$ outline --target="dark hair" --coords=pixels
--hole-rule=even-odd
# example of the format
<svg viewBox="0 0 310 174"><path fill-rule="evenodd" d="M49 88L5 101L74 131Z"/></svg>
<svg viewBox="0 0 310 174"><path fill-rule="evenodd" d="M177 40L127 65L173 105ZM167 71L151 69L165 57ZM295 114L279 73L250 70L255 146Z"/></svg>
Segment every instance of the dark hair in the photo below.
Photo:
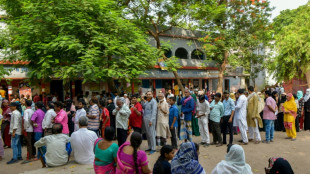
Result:
<svg viewBox="0 0 310 174"><path fill-rule="evenodd" d="M115 136L115 129L112 127L106 127L104 131L104 139L108 140L109 141L113 141L113 140Z"/></svg>
<svg viewBox="0 0 310 174"><path fill-rule="evenodd" d="M172 96L174 97L170 97L169 99L174 100L172 101L176 102L176 97Z"/></svg>
<svg viewBox="0 0 310 174"><path fill-rule="evenodd" d="M130 97L132 98L138 98L138 94L135 94Z"/></svg>
<svg viewBox="0 0 310 174"><path fill-rule="evenodd" d="M78 101L78 103L83 103L81 104L86 105L86 103L84 99L82 98L81 97Z"/></svg>
<svg viewBox="0 0 310 174"><path fill-rule="evenodd" d="M137 160L137 151L140 146L142 142L142 138L141 134L137 132L133 132L130 139L131 146L134 148L133 156L135 165L135 170L137 174L139 172Z"/></svg>
<svg viewBox="0 0 310 174"><path fill-rule="evenodd" d="M253 86L249 86L248 89L249 91L254 92L254 87Z"/></svg>
<svg viewBox="0 0 310 174"><path fill-rule="evenodd" d="M296 100L297 99L297 95L295 94L293 94L293 96Z"/></svg>
<svg viewBox="0 0 310 174"><path fill-rule="evenodd" d="M215 97L221 98L221 93L217 93L216 92Z"/></svg>
<svg viewBox="0 0 310 174"><path fill-rule="evenodd" d="M265 90L265 94L269 96L271 96L271 91L267 90L266 92Z"/></svg>
<svg viewBox="0 0 310 174"><path fill-rule="evenodd" d="M54 103L50 101L50 103L49 101L47 105L50 109L54 109Z"/></svg>
<svg viewBox="0 0 310 174"><path fill-rule="evenodd" d="M106 104L104 100L100 100L99 102L102 107L106 107Z"/></svg>
<svg viewBox="0 0 310 174"><path fill-rule="evenodd" d="M54 107L55 106L62 108L63 108L63 104L64 105L61 101L57 101L54 103Z"/></svg>
<svg viewBox="0 0 310 174"><path fill-rule="evenodd" d="M194 144L197 152L198 150L199 152L199 144L195 143Z"/></svg>
<svg viewBox="0 0 310 174"><path fill-rule="evenodd" d="M62 133L63 128L62 124L58 123L55 123L52 127L52 134L58 134Z"/></svg>
<svg viewBox="0 0 310 174"><path fill-rule="evenodd" d="M98 104L98 102L97 98L93 97L91 100L93 103Z"/></svg>
<svg viewBox="0 0 310 174"><path fill-rule="evenodd" d="M200 96L199 97L200 102L201 100L205 100L205 96L204 95L202 95Z"/></svg>
<svg viewBox="0 0 310 174"><path fill-rule="evenodd" d="M41 109L45 106L44 105L42 101L38 101L35 105L37 108Z"/></svg>
<svg viewBox="0 0 310 174"><path fill-rule="evenodd" d="M228 144L227 147L227 152L228 154L230 150L233 145L234 144Z"/></svg>
<svg viewBox="0 0 310 174"><path fill-rule="evenodd" d="M244 91L246 90L242 89L238 89L237 93L242 94L244 94Z"/></svg>
<svg viewBox="0 0 310 174"><path fill-rule="evenodd" d="M32 101L30 100L26 100L25 103L27 107L31 106L32 105Z"/></svg>
<svg viewBox="0 0 310 174"><path fill-rule="evenodd" d="M166 157L165 158L165 154L168 154L174 150L174 148L172 146L168 145L164 145L161 149L160 151L160 155L154 166L153 173L165 173L165 171L162 164L162 161L164 161Z"/></svg>

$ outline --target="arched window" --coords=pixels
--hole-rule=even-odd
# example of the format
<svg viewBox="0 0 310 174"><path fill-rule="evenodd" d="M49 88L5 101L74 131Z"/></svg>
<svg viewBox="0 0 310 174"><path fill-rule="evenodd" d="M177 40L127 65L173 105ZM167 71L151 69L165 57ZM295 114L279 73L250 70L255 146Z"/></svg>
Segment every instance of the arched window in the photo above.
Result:
<svg viewBox="0 0 310 174"><path fill-rule="evenodd" d="M178 48L175 52L175 56L181 59L187 59L188 57L188 53L186 49L184 48Z"/></svg>
<svg viewBox="0 0 310 174"><path fill-rule="evenodd" d="M197 49L194 49L191 54L191 59L198 59L203 60L204 58L204 54L201 50Z"/></svg>
<svg viewBox="0 0 310 174"><path fill-rule="evenodd" d="M172 52L169 48L169 50L165 50L165 53L164 53L167 58L173 57L172 56Z"/></svg>

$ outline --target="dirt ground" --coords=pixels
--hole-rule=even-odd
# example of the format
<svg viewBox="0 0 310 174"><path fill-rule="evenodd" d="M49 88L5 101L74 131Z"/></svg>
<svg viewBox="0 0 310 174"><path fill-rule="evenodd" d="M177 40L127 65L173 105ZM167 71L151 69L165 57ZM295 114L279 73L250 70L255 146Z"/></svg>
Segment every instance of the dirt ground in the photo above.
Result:
<svg viewBox="0 0 310 174"><path fill-rule="evenodd" d="M254 174L264 174L264 169L267 165L267 161L269 157L283 157L289 161L295 173L296 174L310 174L310 132L303 131L298 133L296 142L285 139L286 135L284 132L276 132L274 142L270 144L260 144L256 145L252 143L246 146L243 146L246 154L246 161L251 167ZM18 164L7 165L6 162L10 160L12 156L12 149L5 149L5 157L0 163L0 174L15 174L19 173L32 174L50 174L63 173L90 174L94 173L92 165L82 165L76 164L72 158L67 165L59 167L41 169L41 163L38 161L26 164L16 163ZM211 173L211 172L218 162L224 159L226 152L226 146L218 147L210 146L205 148L201 146L199 160L207 173ZM148 157L149 161L149 167L152 168L158 157L159 153L158 152ZM234 143L237 144L237 141L240 140L240 135L234 135ZM147 147L147 142L143 141L141 149L145 150ZM200 137L194 137L194 142L200 143ZM24 146L22 150L24 159L26 155L26 149ZM265 137L263 131L260 136Z"/></svg>

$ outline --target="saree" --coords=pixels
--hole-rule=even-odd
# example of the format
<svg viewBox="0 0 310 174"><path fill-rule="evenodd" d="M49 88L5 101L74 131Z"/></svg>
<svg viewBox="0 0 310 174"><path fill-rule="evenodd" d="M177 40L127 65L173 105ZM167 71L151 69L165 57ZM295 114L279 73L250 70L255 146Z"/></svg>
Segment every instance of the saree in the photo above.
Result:
<svg viewBox="0 0 310 174"><path fill-rule="evenodd" d="M294 97L293 96L290 92L287 96L288 96L288 100L283 104L284 118L284 126L286 130L287 136L293 139L297 138L296 137L296 132L295 121L297 114L297 108ZM286 113L287 112L289 113Z"/></svg>
<svg viewBox="0 0 310 174"><path fill-rule="evenodd" d="M179 150L176 155L173 159L171 163L171 170L172 174L198 174L205 173L204 169L202 167L199 163L198 160L198 156L196 148L194 143L190 142L186 142L188 143L182 143Z"/></svg>
<svg viewBox="0 0 310 174"><path fill-rule="evenodd" d="M113 162L109 164L104 166L96 165L95 162L95 158L94 160L94 164L93 162L94 168L94 170L96 174L115 174L115 169L114 162ZM97 143L103 140L102 138L99 138L95 141L94 146L94 153L95 151L95 150Z"/></svg>
<svg viewBox="0 0 310 174"><path fill-rule="evenodd" d="M192 115L192 125L191 123L192 127L192 134L196 136L200 136L198 121L198 118L196 118L196 113L197 101L198 103L197 98L198 97L194 94L190 95L193 97L194 101L194 109Z"/></svg>
<svg viewBox="0 0 310 174"><path fill-rule="evenodd" d="M126 154L123 152L123 148L130 145L130 141L129 143L128 141L121 145L117 153L117 163L116 174L138 174L142 174L142 166L144 166L148 164L147 157L144 151L142 152L143 157L141 159L139 155L140 153L141 155L141 151L140 149L137 153L138 169L138 173L137 173L135 169L135 165L133 164L128 163L121 159L121 157L122 153L129 157L133 155ZM140 161L140 165L139 163Z"/></svg>

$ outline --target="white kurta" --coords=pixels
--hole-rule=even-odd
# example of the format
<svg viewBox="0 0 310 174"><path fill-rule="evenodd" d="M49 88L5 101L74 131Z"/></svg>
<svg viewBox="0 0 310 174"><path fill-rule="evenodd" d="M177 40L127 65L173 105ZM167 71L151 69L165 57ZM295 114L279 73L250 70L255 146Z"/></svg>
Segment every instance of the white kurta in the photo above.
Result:
<svg viewBox="0 0 310 174"><path fill-rule="evenodd" d="M165 115L159 108L157 113L157 117L156 134L157 132L156 136L166 138L171 137L170 129L169 128L169 110L168 103L165 101L160 102L162 103L158 103L163 111L167 113Z"/></svg>
<svg viewBox="0 0 310 174"><path fill-rule="evenodd" d="M205 102L201 103L198 100L197 105L197 110L196 110L199 115L205 114L206 115L199 118L198 119L199 131L201 135L202 141L204 143L208 143L209 145L210 141L209 131L208 124L208 116L210 112L210 108L209 103L206 99Z"/></svg>
<svg viewBox="0 0 310 174"><path fill-rule="evenodd" d="M88 128L82 128L72 134L70 140L72 149L74 153L74 158L77 163L82 164L93 164L95 155L93 150L94 148L94 144L97 138L98 138L95 132L88 130L86 129Z"/></svg>
<svg viewBox="0 0 310 174"><path fill-rule="evenodd" d="M243 126L246 130L248 129L246 116L247 114L247 99L245 95L241 95L238 99L235 109L235 117L234 121L233 126L239 126L239 121L241 122Z"/></svg>
<svg viewBox="0 0 310 174"><path fill-rule="evenodd" d="M84 108L80 109L79 108L76 112L75 116L74 120L75 118L75 127L74 131L80 130L79 129L79 119L84 116L86 117L86 112Z"/></svg>

